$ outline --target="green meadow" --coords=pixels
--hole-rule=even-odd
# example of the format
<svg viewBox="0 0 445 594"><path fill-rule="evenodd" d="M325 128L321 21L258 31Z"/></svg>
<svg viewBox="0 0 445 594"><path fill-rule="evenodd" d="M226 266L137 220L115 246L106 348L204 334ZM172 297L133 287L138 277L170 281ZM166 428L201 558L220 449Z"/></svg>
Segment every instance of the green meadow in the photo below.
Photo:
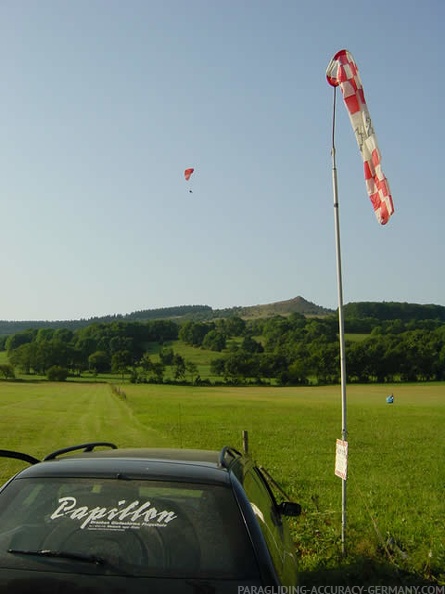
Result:
<svg viewBox="0 0 445 594"><path fill-rule="evenodd" d="M148 446L219 448L226 444L242 449L242 431L248 431L250 452L279 482L293 500L302 504L302 515L291 522L299 558L302 585L328 585L402 585L445 584L445 384L347 386L347 417L349 452L346 509L345 553L341 541L342 481L334 473L336 439L341 437L341 395L339 386L286 388L256 387L208 387L62 382L0 382L0 448L21 450L40 458L57 448L93 440L112 441L121 447ZM24 464L16 461L0 460L0 481L4 481ZM386 405L386 396L392 391L395 397L394 405Z"/></svg>

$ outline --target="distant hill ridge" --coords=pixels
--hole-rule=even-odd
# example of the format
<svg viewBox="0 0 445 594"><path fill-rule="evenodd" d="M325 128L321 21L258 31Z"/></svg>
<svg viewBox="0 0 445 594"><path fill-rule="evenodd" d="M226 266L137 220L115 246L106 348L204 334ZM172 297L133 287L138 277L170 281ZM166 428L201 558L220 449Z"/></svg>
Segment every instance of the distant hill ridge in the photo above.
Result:
<svg viewBox="0 0 445 594"><path fill-rule="evenodd" d="M129 314L116 314L86 319L49 321L0 321L0 335L5 336L33 328L66 328L74 331L95 323L108 323L120 321L129 322L140 322L170 319L177 322L189 320L198 321L206 321L224 317L237 316L247 319L271 317L277 315L287 316L295 312L307 316L326 316L335 314L336 310L325 308L308 301L300 296L290 299L272 303L241 307L236 307L221 309L214 309L207 305L188 305L136 311ZM431 304L427 305L393 302L358 302L344 305L344 313L346 318L371 318L385 320L433 319L445 322L445 306Z"/></svg>
<svg viewBox="0 0 445 594"><path fill-rule="evenodd" d="M240 308L238 315L248 318L257 317L269 317L275 315L288 315L292 313L299 313L305 315L313 315L318 316L329 315L335 313L335 310L331 310L317 305L304 299L303 297L299 296L292 299L267 304L251 306Z"/></svg>
<svg viewBox="0 0 445 594"><path fill-rule="evenodd" d="M109 323L117 321L134 322L141 322L154 320L169 319L176 321L183 321L187 320L202 321L235 315L246 318L263 317L269 317L275 315L288 315L295 312L305 315L327 315L335 312L312 303L299 296L289 300L266 304L243 307L238 306L222 309L214 309L207 305L185 305L136 311L128 314L115 314L98 317L92 317L87 319L47 321L43 320L12 321L0 320L0 335L7 335L33 328L64 328L75 330L96 323Z"/></svg>

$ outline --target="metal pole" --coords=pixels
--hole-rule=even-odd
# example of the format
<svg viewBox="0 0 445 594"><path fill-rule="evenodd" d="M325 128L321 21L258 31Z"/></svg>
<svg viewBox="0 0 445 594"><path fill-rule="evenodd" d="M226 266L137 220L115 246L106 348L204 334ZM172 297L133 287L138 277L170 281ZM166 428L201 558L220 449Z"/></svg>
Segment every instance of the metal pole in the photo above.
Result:
<svg viewBox="0 0 445 594"><path fill-rule="evenodd" d="M332 159L332 170L333 192L334 205L335 227L336 251L337 284L338 288L338 304L339 326L340 350L341 390L342 414L342 439L347 442L346 402L346 374L345 349L343 306L342 273L341 262L340 235L339 213L338 191L336 161L335 140L336 91L336 87L334 87L333 112L332 139L332 147L331 151ZM343 554L345 554L346 526L346 479L342 479L342 531L341 535L342 549Z"/></svg>

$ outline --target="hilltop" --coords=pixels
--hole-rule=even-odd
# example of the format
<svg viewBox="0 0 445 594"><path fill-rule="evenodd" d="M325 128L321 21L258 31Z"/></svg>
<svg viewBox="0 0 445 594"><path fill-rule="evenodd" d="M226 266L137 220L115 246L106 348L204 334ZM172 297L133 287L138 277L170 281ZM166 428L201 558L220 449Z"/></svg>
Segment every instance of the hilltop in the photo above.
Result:
<svg viewBox="0 0 445 594"><path fill-rule="evenodd" d="M258 318L271 317L275 315L288 315L293 313L297 313L309 316L323 316L335 313L335 311L317 305L304 299L303 297L299 296L292 299L278 302L261 305L257 305L241 308L239 309L238 314L240 317L247 318Z"/></svg>
<svg viewBox="0 0 445 594"><path fill-rule="evenodd" d="M187 320L204 321L225 317L236 316L248 319L266 317L271 317L275 315L288 315L295 313L311 316L322 316L329 315L335 312L310 302L299 296L291 299L273 303L241 307L237 306L223 309L214 309L207 305L185 305L164 308L141 310L126 314L112 314L104 316L77 320L69 320L47 321L43 320L13 321L0 321L0 335L8 335L32 328L65 328L76 330L94 323L108 323L116 321L123 321L127 322L136 321L140 322L165 319L171 319L178 322Z"/></svg>
<svg viewBox="0 0 445 594"><path fill-rule="evenodd" d="M235 316L248 320L278 316L287 316L295 313L310 317L324 317L336 314L336 310L325 308L308 301L300 296L291 299L265 304L260 304L242 307L238 306L222 309L214 309L207 305L188 305L136 311L128 314L115 314L78 320L40 321L0 321L0 336L5 336L30 329L50 328L55 329L66 328L74 331L92 324L103 324L115 322L146 322L158 320L171 320L179 323L187 321L208 321ZM411 320L430 320L440 322L445 322L445 307L441 305L429 304L417 304L402 302L358 302L345 304L344 309L345 319L376 320L400 320L405 322Z"/></svg>

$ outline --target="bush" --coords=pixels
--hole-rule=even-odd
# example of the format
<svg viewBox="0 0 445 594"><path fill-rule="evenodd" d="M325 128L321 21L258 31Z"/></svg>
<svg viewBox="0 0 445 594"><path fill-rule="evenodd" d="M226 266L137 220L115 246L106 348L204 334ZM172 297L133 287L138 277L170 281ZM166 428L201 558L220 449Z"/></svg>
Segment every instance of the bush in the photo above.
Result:
<svg viewBox="0 0 445 594"><path fill-rule="evenodd" d="M5 364L1 364L0 367L0 374L6 379L15 379L15 373L14 368L11 364L7 363Z"/></svg>
<svg viewBox="0 0 445 594"><path fill-rule="evenodd" d="M69 373L67 369L60 366L54 365L47 370L47 379L50 381L56 381L61 382L66 380L68 376L68 372Z"/></svg>

